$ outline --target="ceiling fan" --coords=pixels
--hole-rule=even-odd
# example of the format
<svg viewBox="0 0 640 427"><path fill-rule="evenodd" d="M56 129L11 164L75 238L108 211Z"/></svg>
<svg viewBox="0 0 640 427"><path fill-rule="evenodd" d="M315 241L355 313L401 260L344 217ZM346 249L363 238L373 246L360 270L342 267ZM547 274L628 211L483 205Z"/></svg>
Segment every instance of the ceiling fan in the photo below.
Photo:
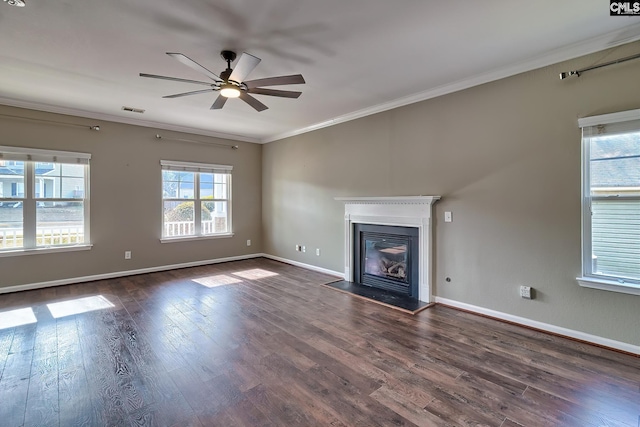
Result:
<svg viewBox="0 0 640 427"><path fill-rule="evenodd" d="M168 55L189 67L209 77L214 83L150 74L140 73L141 77L169 80L210 86L206 89L165 96L162 98L175 98L214 91L220 93L210 109L221 109L225 104L228 98L240 98L259 112L269 108L250 94L266 95L287 98L298 98L302 93L297 91L278 90L261 87L305 83L303 76L299 74L294 75L271 77L245 81L248 76L262 60L245 52L240 57L235 67L231 69L231 64L236 58L236 53L228 50L223 50L220 55L227 63L227 68L218 76L206 68L181 53L166 53Z"/></svg>

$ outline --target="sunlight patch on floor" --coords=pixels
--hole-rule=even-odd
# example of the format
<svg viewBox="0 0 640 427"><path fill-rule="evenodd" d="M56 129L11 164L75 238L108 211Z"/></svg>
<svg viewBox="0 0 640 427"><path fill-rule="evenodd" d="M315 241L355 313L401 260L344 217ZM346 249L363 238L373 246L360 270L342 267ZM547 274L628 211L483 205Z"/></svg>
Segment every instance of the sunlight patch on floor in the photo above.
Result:
<svg viewBox="0 0 640 427"><path fill-rule="evenodd" d="M256 268L258 269L253 269L236 272L232 273L232 274L249 280L253 279L257 279L275 276L279 274L267 270Z"/></svg>
<svg viewBox="0 0 640 427"><path fill-rule="evenodd" d="M5 329L28 324L36 323L37 321L34 313L32 307L17 309L4 312L0 312L0 329Z"/></svg>
<svg viewBox="0 0 640 427"><path fill-rule="evenodd" d="M209 276L192 279L195 282L199 284L210 288L227 285L233 284L242 283L242 280L226 275L217 275L215 276Z"/></svg>
<svg viewBox="0 0 640 427"><path fill-rule="evenodd" d="M55 303L47 304L47 307L54 318L58 318L92 311L105 309L115 307L108 299L101 295L96 296L86 297Z"/></svg>

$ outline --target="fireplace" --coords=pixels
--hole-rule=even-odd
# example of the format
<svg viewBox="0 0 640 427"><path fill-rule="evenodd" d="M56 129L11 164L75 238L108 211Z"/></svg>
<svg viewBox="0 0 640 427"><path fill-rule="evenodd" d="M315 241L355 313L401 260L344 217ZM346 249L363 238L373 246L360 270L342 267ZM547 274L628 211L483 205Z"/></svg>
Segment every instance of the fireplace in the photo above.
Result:
<svg viewBox="0 0 640 427"><path fill-rule="evenodd" d="M419 232L418 228L355 223L354 228L354 248L353 252L354 282L364 285L385 290L418 299L419 281L418 269L419 265Z"/></svg>
<svg viewBox="0 0 640 427"><path fill-rule="evenodd" d="M441 198L437 196L406 196L401 197L339 197L335 199L345 203L344 227L344 251L345 269L344 280L348 282L359 282L372 287L370 279L378 285L387 286L391 291L404 294L423 302L430 303L432 299L431 292L431 267L432 263L431 234L432 205ZM383 266L363 262L362 254L367 259L367 244L372 257L389 254ZM382 234L392 235L381 238L387 241L376 240L380 231L377 226L388 227ZM406 268L400 273L403 262L405 244L408 250L407 255ZM368 234L362 236L360 232L362 226ZM409 235L399 229L410 229ZM355 251L360 251L357 257Z"/></svg>

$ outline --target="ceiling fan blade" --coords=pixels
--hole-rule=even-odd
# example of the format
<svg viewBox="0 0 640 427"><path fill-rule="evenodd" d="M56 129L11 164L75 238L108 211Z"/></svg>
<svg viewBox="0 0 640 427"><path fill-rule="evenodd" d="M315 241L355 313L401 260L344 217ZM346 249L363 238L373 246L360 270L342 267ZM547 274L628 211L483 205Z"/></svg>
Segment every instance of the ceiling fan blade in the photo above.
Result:
<svg viewBox="0 0 640 427"><path fill-rule="evenodd" d="M197 94L206 93L213 91L213 89L203 89L205 90L200 90L183 93L172 95L167 96L163 96L163 98L177 98L185 96L193 95Z"/></svg>
<svg viewBox="0 0 640 427"><path fill-rule="evenodd" d="M249 88L254 88L262 86L289 85L287 84L303 84L306 82L301 74L295 74L297 75L279 76L253 80L249 81L245 81L244 84Z"/></svg>
<svg viewBox="0 0 640 427"><path fill-rule="evenodd" d="M141 73L139 75L142 77L152 78L159 79L182 82L191 83L209 86L212 86L212 83L192 80L165 76L149 74Z"/></svg>
<svg viewBox="0 0 640 427"><path fill-rule="evenodd" d="M265 110L269 108L264 104L258 100L247 93L245 92L241 92L240 94L240 98L251 106L256 110L260 112Z"/></svg>
<svg viewBox="0 0 640 427"><path fill-rule="evenodd" d="M216 81L221 81L220 77L196 62L184 55L180 53L173 53L167 52L167 56L168 55L191 68L202 73L206 75L210 78Z"/></svg>
<svg viewBox="0 0 640 427"><path fill-rule="evenodd" d="M211 110L220 109L224 106L228 98L221 95L219 95L217 99L215 101L210 108Z"/></svg>
<svg viewBox="0 0 640 427"><path fill-rule="evenodd" d="M298 98L302 92L292 91L278 90L263 88L252 88L247 90L249 93L272 96L288 98Z"/></svg>
<svg viewBox="0 0 640 427"><path fill-rule="evenodd" d="M260 63L261 59L249 54L245 52L240 56L238 61L229 78L231 80L235 81L239 83L243 82L246 78L256 67Z"/></svg>

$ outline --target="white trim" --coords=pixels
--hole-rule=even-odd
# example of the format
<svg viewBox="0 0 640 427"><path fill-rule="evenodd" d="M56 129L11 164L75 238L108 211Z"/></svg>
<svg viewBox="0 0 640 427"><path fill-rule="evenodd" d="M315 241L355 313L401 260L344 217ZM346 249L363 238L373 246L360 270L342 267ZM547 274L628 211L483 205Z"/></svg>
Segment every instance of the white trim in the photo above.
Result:
<svg viewBox="0 0 640 427"><path fill-rule="evenodd" d="M0 105L3 105L33 110L74 116L79 117L132 125L155 129L179 132L230 140L254 143L262 143L258 138L188 127L188 126L175 125L138 119L129 117L122 117L109 114L95 112L91 112L83 110L35 102L17 100L12 98L0 97ZM155 134L150 134L150 138L156 139ZM32 119L29 117L23 117L26 119Z"/></svg>
<svg viewBox="0 0 640 427"><path fill-rule="evenodd" d="M630 353L640 355L640 346L594 335L529 319L465 303L440 297L436 297L435 301L436 303L458 308L502 320L560 335Z"/></svg>
<svg viewBox="0 0 640 427"><path fill-rule="evenodd" d="M54 247L56 246L24 249L20 249L4 251L0 251L0 257L24 256L29 255L34 255L52 253L66 252L79 251L90 250L93 245L91 244L81 244L83 245L64 246Z"/></svg>
<svg viewBox="0 0 640 427"><path fill-rule="evenodd" d="M631 110L613 113L587 117L578 119L578 126L581 128L600 125L616 123L636 120L640 120L640 109L634 109L636 110Z"/></svg>
<svg viewBox="0 0 640 427"><path fill-rule="evenodd" d="M266 258L285 263L310 270L330 275L335 276L339 278L344 280L344 274L339 272L308 264L268 254L262 254L262 256Z"/></svg>
<svg viewBox="0 0 640 427"><path fill-rule="evenodd" d="M576 279L580 286L589 288L602 290L635 295L640 295L640 285L635 285L631 283L621 283L617 281L590 277L578 277Z"/></svg>
<svg viewBox="0 0 640 427"><path fill-rule="evenodd" d="M160 160L161 166L172 166L182 168L196 168L208 170L221 170L227 173L231 172L234 166L228 165L211 164L203 163L190 162L167 160ZM163 168L163 170L167 170L167 168Z"/></svg>
<svg viewBox="0 0 640 427"><path fill-rule="evenodd" d="M78 277L42 282L4 287L0 287L0 294L14 292L44 288L108 279L163 271L221 263L263 257L262 253L228 257L168 265L159 266L133 270L121 271L95 275Z"/></svg>
<svg viewBox="0 0 640 427"><path fill-rule="evenodd" d="M426 204L433 204L442 197L439 196L392 196L388 197L335 197L334 200L355 204Z"/></svg>
<svg viewBox="0 0 640 427"><path fill-rule="evenodd" d="M329 120L291 131L274 135L261 139L261 143L267 143L306 133L400 107L445 95L498 80L572 59L610 48L640 40L640 24L635 24L605 34L552 51L532 59L491 71L463 80L431 89L385 103L377 105L339 116Z"/></svg>
<svg viewBox="0 0 640 427"><path fill-rule="evenodd" d="M199 240L216 239L233 237L235 233L223 233L222 234L208 235L204 235L184 236L161 238L159 242L164 243L183 242Z"/></svg>
<svg viewBox="0 0 640 427"><path fill-rule="evenodd" d="M353 255L354 251L354 239L359 238L353 234L353 223L414 227L418 229L419 238L418 245L419 251L418 274L419 278L418 289L418 300L429 303L434 299L431 290L432 246L432 206L441 196L395 196L393 197L336 197L335 200L344 202L344 263L345 267L344 280L354 281Z"/></svg>

